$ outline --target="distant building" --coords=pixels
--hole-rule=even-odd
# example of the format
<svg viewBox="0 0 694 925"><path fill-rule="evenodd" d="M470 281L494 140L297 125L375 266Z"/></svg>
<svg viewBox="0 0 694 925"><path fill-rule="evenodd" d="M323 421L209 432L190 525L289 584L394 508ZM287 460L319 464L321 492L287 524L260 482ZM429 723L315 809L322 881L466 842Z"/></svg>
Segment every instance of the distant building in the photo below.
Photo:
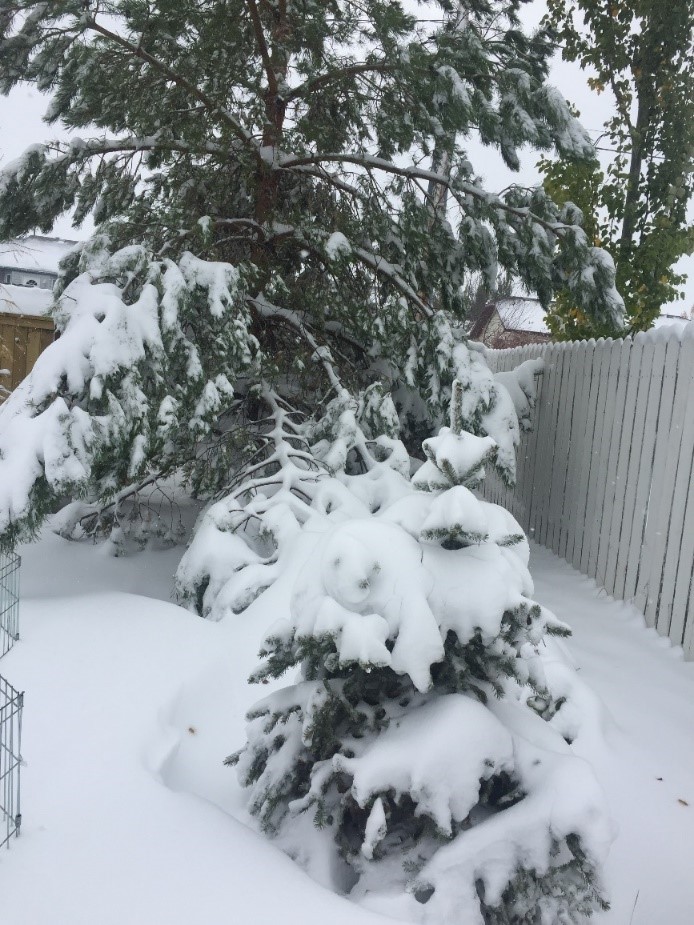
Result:
<svg viewBox="0 0 694 925"><path fill-rule="evenodd" d="M60 260L77 242L42 236L27 236L0 243L0 313L38 315L44 315L51 303L51 292L58 276Z"/></svg>
<svg viewBox="0 0 694 925"><path fill-rule="evenodd" d="M681 329L683 328L693 320L694 310L688 315L685 311L680 315L662 313L654 322L653 327L658 328L666 326L675 326Z"/></svg>
<svg viewBox="0 0 694 925"><path fill-rule="evenodd" d="M498 349L509 348L532 343L543 343L551 341L552 337L545 320L545 311L537 299L513 296L498 299L487 303L475 320L469 334L470 340L479 341L490 347Z"/></svg>
<svg viewBox="0 0 694 925"><path fill-rule="evenodd" d="M469 334L470 340L479 341L492 348L503 349L534 343L551 342L553 338L545 320L545 312L537 299L513 296L490 301L481 309L473 320ZM653 323L652 328L668 326L683 328L694 320L694 308L688 313L675 314L663 312Z"/></svg>
<svg viewBox="0 0 694 925"><path fill-rule="evenodd" d="M7 393L15 388L30 371L39 355L55 338L53 322L48 314L52 301L52 290L58 275L60 260L77 242L42 236L27 236L22 238L0 243L0 403Z"/></svg>

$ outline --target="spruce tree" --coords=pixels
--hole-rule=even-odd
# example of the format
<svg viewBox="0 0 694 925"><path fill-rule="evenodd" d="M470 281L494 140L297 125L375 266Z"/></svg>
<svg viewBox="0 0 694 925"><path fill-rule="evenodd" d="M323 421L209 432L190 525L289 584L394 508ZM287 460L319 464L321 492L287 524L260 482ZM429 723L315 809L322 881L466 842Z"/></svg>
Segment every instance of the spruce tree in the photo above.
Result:
<svg viewBox="0 0 694 925"><path fill-rule="evenodd" d="M493 290L499 268L517 277L547 305L555 292L568 288L574 303L599 320L616 319L622 311L610 259L586 238L571 207L557 208L541 188L510 187L499 195L485 189L466 153L466 139L475 134L515 169L522 146L591 160L594 149L562 97L545 82L553 47L548 32L523 33L521 0L482 0L405 5L396 1L311 0L116 0L105 7L94 0L0 0L0 87L6 92L27 81L51 96L46 120L73 130L72 140L35 145L0 173L0 239L51 226L57 217L71 208L77 225L91 212L97 224L96 238L65 259L55 315L62 339L41 358L35 374L7 405L0 419L0 539L6 545L32 532L63 499L78 497L91 506L70 525L80 532L123 527L126 506L145 486L182 466L200 496L222 498L243 465L276 464L267 438L268 394L326 429L325 407L344 392L367 412L361 397L376 381L394 400L409 450L444 419L453 376L465 378L470 356L462 332L465 281L475 273ZM508 420L494 411L500 391L492 388L471 411L473 429L483 434ZM498 457L505 477L513 479L512 452Z"/></svg>
<svg viewBox="0 0 694 925"><path fill-rule="evenodd" d="M542 668L548 637L568 634L569 629L531 599L527 543L519 525L503 508L479 500L470 490L480 482L497 449L493 440L463 431L463 388L454 383L450 426L423 444L427 459L408 488L389 504L383 485L377 515L327 518L321 550L298 577L291 600L291 615L270 630L254 680L266 682L298 666L299 679L262 700L249 712L248 745L228 759L250 791L249 806L265 831L278 836L289 853L311 858L302 818L308 813L325 836L316 852L331 857L333 873L342 859L353 875L340 877L353 898L371 903L411 893L410 906L394 907L418 922L417 902L427 907L426 921L478 923L577 923L606 905L598 873L610 836L600 789L586 764L572 755L562 736L564 698L553 695Z"/></svg>

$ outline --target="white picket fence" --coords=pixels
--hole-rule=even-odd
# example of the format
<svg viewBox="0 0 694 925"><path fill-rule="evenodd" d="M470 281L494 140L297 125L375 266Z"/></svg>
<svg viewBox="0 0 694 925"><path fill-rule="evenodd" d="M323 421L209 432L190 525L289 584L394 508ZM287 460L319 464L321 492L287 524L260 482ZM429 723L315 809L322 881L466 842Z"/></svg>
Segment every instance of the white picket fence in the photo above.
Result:
<svg viewBox="0 0 694 925"><path fill-rule="evenodd" d="M508 507L533 540L550 548L617 598L632 601L659 632L684 648L685 656L694 659L694 324L683 328L665 327L624 340L533 345L487 353L493 371L510 370L528 358L542 357L545 364L532 432L523 435L519 449L517 489L506 489L496 475L489 476L482 491L485 498Z"/></svg>

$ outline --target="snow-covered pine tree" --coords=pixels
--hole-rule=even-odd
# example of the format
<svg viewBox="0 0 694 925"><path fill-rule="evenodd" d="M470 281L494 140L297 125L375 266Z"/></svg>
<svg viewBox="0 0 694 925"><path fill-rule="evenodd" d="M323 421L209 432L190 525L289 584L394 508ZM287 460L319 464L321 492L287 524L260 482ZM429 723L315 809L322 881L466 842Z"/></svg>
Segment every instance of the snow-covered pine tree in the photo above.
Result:
<svg viewBox="0 0 694 925"><path fill-rule="evenodd" d="M527 541L515 519L501 507L478 500L470 489L479 484L497 449L493 440L463 431L463 388L454 383L450 426L423 444L427 459L408 490L370 517L333 518L325 530L318 563L312 558L298 578L291 601L291 616L270 630L254 680L266 681L299 666L299 679L256 704L249 713L248 744L229 759L250 791L250 808L266 831L278 835L289 852L314 865L303 816L308 812L325 835L315 853L321 856L326 882L377 908L419 921L496 925L555 925L579 922L604 905L598 872L611 838L601 791L588 765L573 755L562 735L562 704L549 689L542 665L549 635L567 635L569 629L531 599Z"/></svg>
<svg viewBox="0 0 694 925"><path fill-rule="evenodd" d="M105 8L95 0L0 0L0 87L5 91L27 80L51 96L47 120L73 130L72 140L35 145L0 173L0 239L51 225L70 208L77 224L91 212L97 224L97 238L66 259L55 312L61 339L42 356L35 373L0 412L0 543L10 544L35 530L47 512L71 496L89 503L80 528L119 526L121 507L139 488L183 465L200 495L221 499L243 465L271 474L277 463L263 394L305 414L326 437L325 408L344 389L362 409L361 394L378 379L393 394L410 449L444 419L451 380L484 361L469 351L461 334L466 274L479 273L492 290L499 267L517 277L547 304L555 291L567 287L573 303L597 317L617 317L622 309L609 259L586 239L570 206L559 211L541 190L511 187L498 196L484 188L467 156L465 140L475 134L514 168L523 145L591 159L589 138L545 79L553 46L547 32L523 33L521 0L448 0L419 4L382 0L366 4L340 0L115 0ZM509 422L507 394L493 386L470 409L470 429L502 441ZM501 470L513 477L512 453L498 456Z"/></svg>

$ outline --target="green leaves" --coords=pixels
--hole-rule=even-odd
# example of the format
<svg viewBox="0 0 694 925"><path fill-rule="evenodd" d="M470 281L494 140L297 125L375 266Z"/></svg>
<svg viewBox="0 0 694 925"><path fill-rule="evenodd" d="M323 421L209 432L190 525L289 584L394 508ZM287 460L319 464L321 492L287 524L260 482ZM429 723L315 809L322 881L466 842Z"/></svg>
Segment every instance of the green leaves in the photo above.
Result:
<svg viewBox="0 0 694 925"><path fill-rule="evenodd" d="M694 2L683 0L666 4L643 0L634 4L616 0L609 4L588 0L570 5L561 0L549 0L549 19L561 38L565 57L597 72L589 82L597 92L610 92L616 104L616 115L606 123L603 144L614 152L605 174L567 158L540 162L548 192L559 202L573 201L584 213L587 235L611 254L616 265L617 286L626 304L629 331L649 328L663 305L677 298L684 278L673 270L678 260L694 248L694 233L686 211L693 191L694 75ZM567 339L619 333L569 296L562 295L548 319L554 333ZM583 13L583 27L577 22L577 12Z"/></svg>

